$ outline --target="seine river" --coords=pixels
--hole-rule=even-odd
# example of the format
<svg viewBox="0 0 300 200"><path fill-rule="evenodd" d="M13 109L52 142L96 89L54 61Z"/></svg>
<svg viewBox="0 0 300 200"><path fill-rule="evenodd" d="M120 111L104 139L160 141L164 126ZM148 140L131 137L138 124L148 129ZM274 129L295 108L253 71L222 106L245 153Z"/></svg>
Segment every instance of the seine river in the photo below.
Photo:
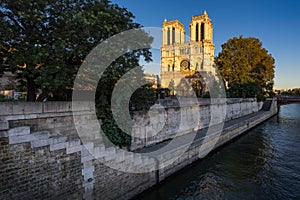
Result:
<svg viewBox="0 0 300 200"><path fill-rule="evenodd" d="M137 199L223 199L277 199L281 200L290 199L300 199L300 104L283 105L280 109L279 115L274 117L235 140L213 152L204 159L197 162L170 177L160 184L138 196Z"/></svg>

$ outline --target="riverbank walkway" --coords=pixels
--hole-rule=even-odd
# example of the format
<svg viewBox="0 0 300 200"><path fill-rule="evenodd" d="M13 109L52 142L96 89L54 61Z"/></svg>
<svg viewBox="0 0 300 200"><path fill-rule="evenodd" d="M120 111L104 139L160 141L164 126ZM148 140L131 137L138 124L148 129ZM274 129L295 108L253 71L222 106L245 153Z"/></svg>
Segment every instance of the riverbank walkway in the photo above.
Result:
<svg viewBox="0 0 300 200"><path fill-rule="evenodd" d="M241 127L250 123L260 118L265 116L269 117L273 116L270 111L262 110L259 111L245 116L244 116L234 119L227 121L225 121L220 137L228 133L229 130L233 129L237 129ZM204 140L206 136L208 131L208 126L207 128L199 129L196 134L192 143L189 148L192 148L196 146L200 146ZM147 153L159 150L160 149L169 144L171 140L167 140L160 143L145 147L141 149L138 149L134 152L139 153ZM188 134L182 136L178 136L178 139L182 138L183 142L184 141ZM256 125L247 130L247 131L256 126ZM194 133L189 133L192 134Z"/></svg>

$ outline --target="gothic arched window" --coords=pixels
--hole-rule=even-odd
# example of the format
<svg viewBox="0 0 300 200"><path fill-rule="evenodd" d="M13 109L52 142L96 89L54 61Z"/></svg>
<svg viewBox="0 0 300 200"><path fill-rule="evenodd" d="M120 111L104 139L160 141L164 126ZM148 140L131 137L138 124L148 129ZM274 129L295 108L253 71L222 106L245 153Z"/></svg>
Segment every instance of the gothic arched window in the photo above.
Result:
<svg viewBox="0 0 300 200"><path fill-rule="evenodd" d="M168 28L167 33L167 45L170 45L170 28Z"/></svg>
<svg viewBox="0 0 300 200"><path fill-rule="evenodd" d="M205 24L203 23L201 23L201 40L202 42L205 38Z"/></svg>
<svg viewBox="0 0 300 200"><path fill-rule="evenodd" d="M173 26L172 31L172 44L176 43L175 42L175 28Z"/></svg>
<svg viewBox="0 0 300 200"><path fill-rule="evenodd" d="M196 37L196 42L200 41L199 40L199 25L197 22L196 27L195 33Z"/></svg>

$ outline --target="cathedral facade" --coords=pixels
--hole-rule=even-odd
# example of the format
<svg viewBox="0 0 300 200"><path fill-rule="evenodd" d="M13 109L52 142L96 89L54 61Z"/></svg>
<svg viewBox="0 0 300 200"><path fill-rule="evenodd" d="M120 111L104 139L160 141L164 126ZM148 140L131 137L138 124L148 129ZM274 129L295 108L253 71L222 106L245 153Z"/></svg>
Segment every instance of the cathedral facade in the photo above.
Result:
<svg viewBox="0 0 300 200"><path fill-rule="evenodd" d="M168 21L164 19L162 30L161 62L161 66L160 70L161 76L161 87L170 89L172 94L179 94L180 92L178 88L183 78L189 78L202 71L211 71L213 66L214 60L213 28L211 20L205 10L202 15L192 17L189 27L189 31L190 35L189 38L185 38L185 32L184 25L177 20Z"/></svg>

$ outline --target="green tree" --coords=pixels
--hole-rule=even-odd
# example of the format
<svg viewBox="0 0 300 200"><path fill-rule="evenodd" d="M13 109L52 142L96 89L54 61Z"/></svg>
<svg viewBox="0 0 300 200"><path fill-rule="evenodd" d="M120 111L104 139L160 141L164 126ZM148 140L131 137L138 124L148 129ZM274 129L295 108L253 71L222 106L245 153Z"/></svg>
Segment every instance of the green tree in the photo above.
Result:
<svg viewBox="0 0 300 200"><path fill-rule="evenodd" d="M202 97L203 94L205 89L205 83L203 78L199 72L197 72L193 74L185 77L190 83L191 84L194 91L197 97Z"/></svg>
<svg viewBox="0 0 300 200"><path fill-rule="evenodd" d="M260 99L264 97L272 94L273 87L274 83L274 75L275 61L271 54L262 46L262 42L258 39L253 37L245 38L241 36L239 38L235 37L228 40L226 43L222 44L222 51L218 55L215 60L216 64L218 67L222 76L228 84L228 93L230 97L256 97Z"/></svg>
<svg viewBox="0 0 300 200"><path fill-rule="evenodd" d="M294 88L292 89L285 90L281 90L280 89L279 94L283 95L296 96L300 96L300 88Z"/></svg>
<svg viewBox="0 0 300 200"><path fill-rule="evenodd" d="M53 95L53 100L69 100L72 90L74 80L79 67L85 58L95 46L112 36L116 34L127 30L142 27L138 24L133 22L134 15L126 9L114 4L107 0L64 0L60 1L52 0L45 1L39 0L34 1L8 0L1 0L0 5L0 76L5 69L17 74L20 81L20 87L27 92L27 101L36 101L37 91L42 92L39 99ZM118 80L127 72L135 67L139 66L139 60L142 55L146 61L151 61L151 52L147 49L142 49L129 52L115 60L106 70L99 81L95 98L98 118L102 119L102 128L110 140L115 144L120 146L128 146L131 140L129 135L122 132L117 126L112 116L110 106L110 102L113 89ZM144 33L144 42L151 45L152 39L148 34ZM93 80L86 80L87 84L91 83L94 84ZM138 73L143 74L142 69Z"/></svg>
<svg viewBox="0 0 300 200"><path fill-rule="evenodd" d="M32 101L36 100L37 90L42 92L40 98L46 97L50 94L53 94L55 100L65 100L69 98L72 90L73 82L79 67L86 56L95 46L111 36L126 30L140 27L140 25L133 22L134 15L126 9L114 4L107 0L67 0L59 1L51 0L45 1L39 0L33 1L11 0L2 0L0 4L0 49L1 63L0 73L7 69L18 74L20 85L27 93L27 100ZM141 54L146 52L132 54L122 58L124 63L134 60Z"/></svg>

